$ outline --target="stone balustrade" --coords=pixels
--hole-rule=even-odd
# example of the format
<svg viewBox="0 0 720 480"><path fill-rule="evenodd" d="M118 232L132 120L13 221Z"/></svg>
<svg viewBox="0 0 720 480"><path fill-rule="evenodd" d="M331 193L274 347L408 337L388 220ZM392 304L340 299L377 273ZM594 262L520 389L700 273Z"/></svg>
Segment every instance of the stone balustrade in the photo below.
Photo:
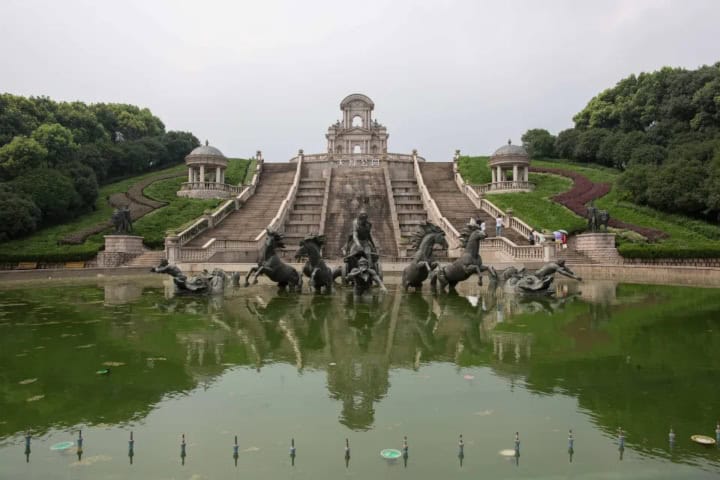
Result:
<svg viewBox="0 0 720 480"><path fill-rule="evenodd" d="M519 191L530 191L534 190L535 186L534 184L526 181L500 181L502 182L489 183L485 184L471 185L471 188L479 194L482 194L495 191L495 192L504 191L502 192Z"/></svg>

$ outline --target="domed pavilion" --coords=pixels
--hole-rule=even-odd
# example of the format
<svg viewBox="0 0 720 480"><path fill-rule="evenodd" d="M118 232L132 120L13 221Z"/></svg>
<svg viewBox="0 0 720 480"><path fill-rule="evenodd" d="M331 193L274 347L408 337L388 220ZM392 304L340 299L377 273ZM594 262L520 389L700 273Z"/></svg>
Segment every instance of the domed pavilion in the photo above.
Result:
<svg viewBox="0 0 720 480"><path fill-rule="evenodd" d="M492 191L528 191L533 189L534 185L529 182L528 177L530 159L526 151L522 146L513 145L509 139L507 145L500 146L492 155L488 163L492 174L492 181L488 189Z"/></svg>
<svg viewBox="0 0 720 480"><path fill-rule="evenodd" d="M181 190L176 193L180 196L194 198L229 198L241 192L242 187L225 184L225 171L227 167L228 160L218 148L212 146L206 141L205 145L198 146L185 157L185 162L188 167L188 181L182 184Z"/></svg>

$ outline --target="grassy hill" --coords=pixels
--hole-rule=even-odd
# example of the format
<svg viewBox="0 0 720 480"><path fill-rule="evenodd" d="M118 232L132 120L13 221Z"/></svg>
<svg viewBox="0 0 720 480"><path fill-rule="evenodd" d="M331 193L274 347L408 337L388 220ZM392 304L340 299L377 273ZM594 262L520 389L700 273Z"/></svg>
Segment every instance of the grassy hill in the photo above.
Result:
<svg viewBox="0 0 720 480"><path fill-rule="evenodd" d="M683 216L668 214L648 207L637 205L622 198L616 186L620 172L612 168L554 160L533 160L531 166L562 169L583 174L592 181L612 184L610 192L596 201L597 206L608 211L612 217L625 222L663 231L669 235L655 244L649 244L637 233L626 230L616 230L621 252L624 256L635 257L684 256L713 257L720 256L720 248L717 242L720 238L720 226ZM587 221L550 198L571 188L572 180L561 176L531 172L529 180L537 185L535 191L519 193L489 193L486 198L502 209L512 208L515 215L538 230L551 232L562 228L574 233L585 229ZM471 184L486 183L490 182L490 171L487 165L488 157L463 157L457 165L466 182Z"/></svg>
<svg viewBox="0 0 720 480"><path fill-rule="evenodd" d="M166 230L177 228L191 221L208 209L214 208L222 202L218 200L203 200L191 199L175 196L181 184L186 181L187 168L183 163L173 167L129 178L102 186L100 190L94 211L76 218L69 222L42 229L27 237L0 243L0 263L12 263L21 261L60 262L92 259L104 244L103 235L110 233L110 229L91 235L82 243L78 245L58 244L63 239L72 234L105 222L109 219L114 209L109 202L111 195L128 192L134 185L148 180L152 182L142 190L143 194L150 199L168 204L145 215L134 222L134 233L143 236L145 244L152 248L162 248ZM242 159L229 159L226 175L227 182L236 184L245 183L248 176L252 177L254 161ZM178 174L173 178L165 178L169 174ZM158 176L158 181L151 181Z"/></svg>

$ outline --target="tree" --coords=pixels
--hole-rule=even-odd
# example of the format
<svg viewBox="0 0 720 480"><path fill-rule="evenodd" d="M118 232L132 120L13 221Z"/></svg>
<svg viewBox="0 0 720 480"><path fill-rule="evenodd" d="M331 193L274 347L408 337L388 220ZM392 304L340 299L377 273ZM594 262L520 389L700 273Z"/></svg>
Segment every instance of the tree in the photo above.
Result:
<svg viewBox="0 0 720 480"><path fill-rule="evenodd" d="M703 163L696 159L687 160L681 157L677 157L668 161L659 168L655 169L648 182L647 201L649 205L671 212L684 213L694 215L700 214L705 209L707 194L705 190L707 173Z"/></svg>
<svg viewBox="0 0 720 480"><path fill-rule="evenodd" d="M602 142L610 133L604 129L591 129L589 130L581 131L576 142L574 153L572 158L582 162L595 162L599 150Z"/></svg>
<svg viewBox="0 0 720 480"><path fill-rule="evenodd" d="M48 154L48 151L34 139L23 136L17 136L9 143L0 148L0 180L9 180L29 170L40 167L44 165Z"/></svg>
<svg viewBox="0 0 720 480"><path fill-rule="evenodd" d="M168 153L168 163L171 164L181 163L186 155L200 144L197 138L190 132L174 131L169 131L163 136L162 141L166 148Z"/></svg>
<svg viewBox="0 0 720 480"><path fill-rule="evenodd" d="M72 180L54 168L38 168L29 171L13 180L12 185L15 190L21 192L30 197L42 212L43 222L47 224L61 222L77 215L82 210L82 199L75 189Z"/></svg>
<svg viewBox="0 0 720 480"><path fill-rule="evenodd" d="M54 167L60 166L71 161L78 147L73 138L72 132L68 129L57 123L51 124L44 124L40 126L33 132L32 137L35 140L46 149L48 153L47 157L49 166Z"/></svg>
<svg viewBox="0 0 720 480"><path fill-rule="evenodd" d="M535 159L540 158L553 158L555 154L555 142L556 138L545 129L529 129L521 138L523 145L530 157Z"/></svg>
<svg viewBox="0 0 720 480"><path fill-rule="evenodd" d="M643 144L635 148L632 152L630 159L629 165L638 164L643 164L655 166L661 165L667 157L667 150L661 146L657 145Z"/></svg>
<svg viewBox="0 0 720 480"><path fill-rule="evenodd" d="M0 184L0 242L26 235L35 231L40 223L41 215L40 209L26 196L16 193L6 184Z"/></svg>
<svg viewBox="0 0 720 480"><path fill-rule="evenodd" d="M74 188L81 198L84 210L95 210L95 202L98 196L98 183L94 171L88 166L76 161L71 163L64 168L63 173L69 177L73 182Z"/></svg>
<svg viewBox="0 0 720 480"><path fill-rule="evenodd" d="M571 128L561 131L558 135L555 142L555 153L559 158L572 159L574 158L574 154L579 135L579 131Z"/></svg>

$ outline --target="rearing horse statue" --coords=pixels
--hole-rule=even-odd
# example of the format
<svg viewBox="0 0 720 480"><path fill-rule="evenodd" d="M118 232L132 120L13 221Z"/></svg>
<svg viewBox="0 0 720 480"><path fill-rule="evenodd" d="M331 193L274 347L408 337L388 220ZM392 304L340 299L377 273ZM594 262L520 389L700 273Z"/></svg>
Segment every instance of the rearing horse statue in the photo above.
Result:
<svg viewBox="0 0 720 480"><path fill-rule="evenodd" d="M416 291L422 289L422 282L427 279L429 275L438 265L433 256L434 245L440 245L444 248L448 248L448 244L446 240L444 230L428 221L424 224L420 225L417 231L412 235L412 247L417 250L411 263L404 268L402 278L402 286L407 293L409 287L413 287Z"/></svg>
<svg viewBox="0 0 720 480"><path fill-rule="evenodd" d="M303 268L302 273L309 278L309 283L311 290L314 289L316 293L321 293L323 287L326 293L332 293L333 287L333 271L324 261L321 254L321 249L325 242L325 235L310 234L300 241L300 248L296 253L296 258L309 257Z"/></svg>
<svg viewBox="0 0 720 480"><path fill-rule="evenodd" d="M461 233L460 240L461 245L464 249L464 253L454 263L435 269L430 276L431 287L433 292L437 292L437 283L440 282L440 288L443 292L448 284L452 291L458 283L467 279L472 275L476 273L479 277L478 284L482 286L482 271L494 271L491 267L489 268L482 265L482 260L479 254L479 247L481 240L487 237L477 224L467 224L463 229Z"/></svg>
<svg viewBox="0 0 720 480"><path fill-rule="evenodd" d="M248 273L245 280L245 287L249 286L249 280L252 275L253 280L253 284L257 283L257 276L263 274L277 283L280 289L285 289L289 284L291 291L301 291L302 285L302 278L295 269L282 261L276 253L276 249L280 249L285 248L282 234L270 229L266 229L265 243L263 247L258 265L252 268Z"/></svg>

